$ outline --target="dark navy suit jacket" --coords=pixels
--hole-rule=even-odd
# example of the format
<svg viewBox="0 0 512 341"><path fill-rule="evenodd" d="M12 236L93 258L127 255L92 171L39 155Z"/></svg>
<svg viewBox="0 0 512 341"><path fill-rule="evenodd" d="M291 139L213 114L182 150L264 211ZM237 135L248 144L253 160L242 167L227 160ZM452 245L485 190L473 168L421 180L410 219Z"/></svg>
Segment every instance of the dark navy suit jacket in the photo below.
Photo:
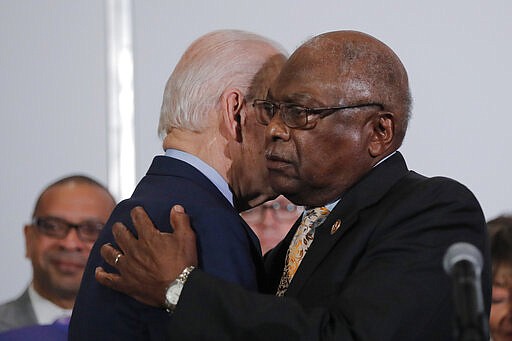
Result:
<svg viewBox="0 0 512 341"><path fill-rule="evenodd" d="M190 216L197 238L199 258L199 267L204 271L229 282L238 284L251 291L259 290L258 280L263 277L263 266L258 238L241 218L235 209L210 180L192 166L182 161L166 156L156 156L146 176L140 181L131 198L124 201L117 205L91 252L74 309L70 325L69 340L165 340L165 327L172 317L165 310L145 306L127 296L102 286L95 280L94 274L96 266L103 266L108 272L116 271L104 261L100 254L100 246L109 242L115 245L111 226L116 222L122 222L134 232L129 213L134 206L143 206L156 226L163 231L172 231L169 221L169 213L172 206L176 204L182 205Z"/></svg>

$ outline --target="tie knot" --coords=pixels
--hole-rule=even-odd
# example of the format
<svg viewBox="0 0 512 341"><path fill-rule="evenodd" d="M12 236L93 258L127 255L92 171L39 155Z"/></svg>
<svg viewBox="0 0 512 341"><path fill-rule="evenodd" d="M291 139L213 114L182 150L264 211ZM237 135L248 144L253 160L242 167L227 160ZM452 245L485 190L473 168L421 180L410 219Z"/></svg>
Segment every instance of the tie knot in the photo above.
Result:
<svg viewBox="0 0 512 341"><path fill-rule="evenodd" d="M325 220L327 216L330 212L326 207L315 207L317 208L307 209L305 212L303 222L307 225L311 226L313 228L318 226L322 224Z"/></svg>

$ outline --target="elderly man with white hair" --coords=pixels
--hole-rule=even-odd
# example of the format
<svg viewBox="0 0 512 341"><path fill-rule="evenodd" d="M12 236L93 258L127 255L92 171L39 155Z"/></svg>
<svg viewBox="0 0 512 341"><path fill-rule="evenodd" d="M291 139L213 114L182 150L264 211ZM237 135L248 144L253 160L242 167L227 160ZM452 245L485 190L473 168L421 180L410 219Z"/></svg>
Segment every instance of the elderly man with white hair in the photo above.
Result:
<svg viewBox="0 0 512 341"><path fill-rule="evenodd" d="M263 155L264 143L264 126L256 122L255 108L251 104L255 98L265 96L270 85L287 58L279 45L258 35L241 31L223 30L213 32L198 39L185 52L169 79L165 89L160 119L159 131L163 137L164 156L156 156L146 175L137 186L131 198L120 203L114 211L106 227L92 251L84 276L71 321L70 340L117 340L160 339L164 337L166 322L172 317L166 310L147 307L124 295L102 286L94 279L95 269L100 266L112 270L101 258L100 245L113 241L112 223L120 221L132 229L130 210L141 205L149 214L150 218L167 232L173 230L169 223L169 211L174 204L183 204L195 225L200 255L199 267L211 274L253 291L262 290L263 265L257 237L239 215L239 211L259 204L276 195L268 183L268 173ZM179 296L180 287L169 299L168 306L172 308L177 303L172 299ZM118 253L116 263L123 263L123 253ZM161 252L158 247L153 252Z"/></svg>

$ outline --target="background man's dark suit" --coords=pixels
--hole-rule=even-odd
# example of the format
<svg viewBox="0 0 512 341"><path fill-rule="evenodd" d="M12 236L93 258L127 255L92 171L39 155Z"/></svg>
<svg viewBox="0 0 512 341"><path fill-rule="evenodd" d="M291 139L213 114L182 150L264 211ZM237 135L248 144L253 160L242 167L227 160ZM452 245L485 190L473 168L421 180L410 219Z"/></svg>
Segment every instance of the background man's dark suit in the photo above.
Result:
<svg viewBox="0 0 512 341"><path fill-rule="evenodd" d="M211 274L254 291L258 289L257 278L263 270L261 255L257 238L252 231L243 221L236 210L213 184L200 172L185 162L165 156L158 156L154 160L147 174L140 182L131 198L122 202L117 206L91 252L73 312L69 335L71 340L132 340L163 339L164 328L171 316L162 309L146 307L127 296L106 288L97 283L94 277L95 267L100 266L113 271L101 258L100 247L105 243L114 241L111 230L113 222L122 222L134 232L129 213L132 208L138 205L143 206L155 224L166 231L170 232L169 215L171 207L176 204L182 204L190 216L197 235L199 258L199 267Z"/></svg>
<svg viewBox="0 0 512 341"><path fill-rule="evenodd" d="M317 228L314 241L296 273L284 298L252 294L198 271L192 273L183 291L168 332L173 338L222 340L231 338L234 330L240 330L239 340L321 340L334 338L338 340L451 340L453 315L451 284L442 267L442 258L447 248L454 242L465 241L476 245L484 254L485 264L482 276L482 285L487 313L490 305L490 289L489 256L484 246L486 242L485 221L478 202L467 188L452 180L440 177L428 178L408 170L401 154L397 153L375 168L345 193L322 225ZM265 262L274 293L283 269L286 251L298 226L297 222L282 242L266 256ZM331 227L339 220L341 224L338 230L331 235Z"/></svg>

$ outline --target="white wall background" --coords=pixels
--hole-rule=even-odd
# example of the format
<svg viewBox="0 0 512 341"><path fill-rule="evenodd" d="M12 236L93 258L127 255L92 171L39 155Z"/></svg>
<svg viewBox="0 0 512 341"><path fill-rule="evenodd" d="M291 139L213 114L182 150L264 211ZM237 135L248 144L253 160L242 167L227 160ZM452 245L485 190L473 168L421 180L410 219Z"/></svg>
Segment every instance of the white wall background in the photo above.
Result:
<svg viewBox="0 0 512 341"><path fill-rule="evenodd" d="M176 1L160 0L133 0L135 76L136 175L138 179L144 174L153 156L162 152L156 130L164 84L181 54L195 38L213 29L230 28L250 30L281 42L290 52L307 38L326 31L342 29L362 30L375 36L394 48L408 70L414 99L414 111L407 138L402 149L410 168L427 175L443 175L455 178L468 186L480 201L488 219L512 210L511 196L512 192L512 163L510 159L512 115L510 107L512 44L512 2L505 0L360 1L354 0L279 1L275 0ZM69 173L84 172L104 182L107 178L106 71L105 5L102 0L1 0L0 5L0 213L0 274L0 302L19 294L30 280L31 267L24 257L22 227L30 218L35 198L47 183Z"/></svg>

